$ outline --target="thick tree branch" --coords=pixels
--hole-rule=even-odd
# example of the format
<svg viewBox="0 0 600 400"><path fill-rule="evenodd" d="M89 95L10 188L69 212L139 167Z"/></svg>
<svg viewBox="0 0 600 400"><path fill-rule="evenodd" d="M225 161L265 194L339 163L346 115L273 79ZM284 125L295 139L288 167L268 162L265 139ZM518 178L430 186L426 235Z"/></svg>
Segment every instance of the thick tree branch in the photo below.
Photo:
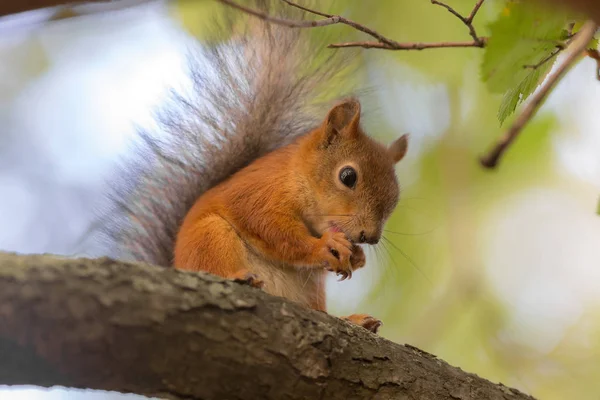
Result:
<svg viewBox="0 0 600 400"><path fill-rule="evenodd" d="M49 386L56 385L128 392L173 399L390 399L475 399L520 400L532 398L517 391L464 372L414 347L398 345L324 313L312 311L254 289L208 275L188 273L165 268L100 259L94 260L57 258L49 256L20 256L0 253L0 384Z"/></svg>
<svg viewBox="0 0 600 400"><path fill-rule="evenodd" d="M548 75L547 79L533 95L509 129L488 154L481 158L481 165L487 168L492 169L496 167L500 159L510 145L520 133L524 127L535 114L541 105L543 101L568 70L585 51L588 44L595 34L597 27L596 23L588 20L585 24L574 38L569 46L566 50L568 54L562 63L552 73Z"/></svg>

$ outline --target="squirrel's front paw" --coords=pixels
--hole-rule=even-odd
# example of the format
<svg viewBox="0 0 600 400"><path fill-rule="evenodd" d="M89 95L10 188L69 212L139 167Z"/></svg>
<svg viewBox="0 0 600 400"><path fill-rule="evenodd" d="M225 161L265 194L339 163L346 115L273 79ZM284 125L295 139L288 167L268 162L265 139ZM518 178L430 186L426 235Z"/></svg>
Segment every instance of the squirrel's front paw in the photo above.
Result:
<svg viewBox="0 0 600 400"><path fill-rule="evenodd" d="M358 245L353 245L352 249L352 253L350 257L350 261L353 272L354 271L365 266L366 262L366 257L362 247Z"/></svg>
<svg viewBox="0 0 600 400"><path fill-rule="evenodd" d="M334 272L341 277L340 281L352 277L352 271L353 271L350 259L352 252L352 244L346 237L344 233L338 232L326 231L320 239L320 243L319 256L325 265L327 270Z"/></svg>
<svg viewBox="0 0 600 400"><path fill-rule="evenodd" d="M379 320L366 314L354 314L347 317L341 318L352 323L360 326L376 334L379 328L383 323Z"/></svg>
<svg viewBox="0 0 600 400"><path fill-rule="evenodd" d="M230 279L231 279L238 283L248 285L257 288L262 289L264 286L264 281L260 280L258 276L245 269L238 271L232 275Z"/></svg>

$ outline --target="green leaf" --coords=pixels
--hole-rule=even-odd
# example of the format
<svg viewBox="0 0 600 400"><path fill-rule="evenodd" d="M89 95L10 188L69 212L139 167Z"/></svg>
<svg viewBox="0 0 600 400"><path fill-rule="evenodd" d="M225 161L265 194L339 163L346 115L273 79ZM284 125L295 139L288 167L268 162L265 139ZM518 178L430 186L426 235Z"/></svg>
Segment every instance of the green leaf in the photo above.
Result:
<svg viewBox="0 0 600 400"><path fill-rule="evenodd" d="M498 112L498 119L501 125L515 110L517 106L527 98L530 94L534 92L537 87L541 82L549 70L553 62L548 62L543 65L535 69L530 69L530 73L515 87L509 90L505 93Z"/></svg>
<svg viewBox="0 0 600 400"><path fill-rule="evenodd" d="M563 12L558 13L549 7L541 7L531 1L517 2L512 1L508 3L497 19L488 27L490 32L481 67L481 77L492 93L505 93L519 85L531 74L531 69L524 66L538 64L552 53L564 39L564 30L569 20L569 15Z"/></svg>
<svg viewBox="0 0 600 400"><path fill-rule="evenodd" d="M597 206L597 210L596 211L597 215L600 215L600 198L599 198Z"/></svg>

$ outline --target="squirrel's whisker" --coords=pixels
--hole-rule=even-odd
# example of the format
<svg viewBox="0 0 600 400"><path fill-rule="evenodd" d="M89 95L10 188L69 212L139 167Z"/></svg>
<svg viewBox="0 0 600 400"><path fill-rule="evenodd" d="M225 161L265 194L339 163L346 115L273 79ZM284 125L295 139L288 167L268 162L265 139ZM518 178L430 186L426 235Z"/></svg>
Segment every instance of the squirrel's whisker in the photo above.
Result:
<svg viewBox="0 0 600 400"><path fill-rule="evenodd" d="M434 284L431 281L424 273L407 254L397 246L390 240L384 236L382 236L382 240L383 239L403 256L430 284Z"/></svg>
<svg viewBox="0 0 600 400"><path fill-rule="evenodd" d="M436 230L434 229L432 229L426 232L420 233L410 233L398 232L384 229L383 231L387 233L399 235L408 236L419 236L428 234Z"/></svg>

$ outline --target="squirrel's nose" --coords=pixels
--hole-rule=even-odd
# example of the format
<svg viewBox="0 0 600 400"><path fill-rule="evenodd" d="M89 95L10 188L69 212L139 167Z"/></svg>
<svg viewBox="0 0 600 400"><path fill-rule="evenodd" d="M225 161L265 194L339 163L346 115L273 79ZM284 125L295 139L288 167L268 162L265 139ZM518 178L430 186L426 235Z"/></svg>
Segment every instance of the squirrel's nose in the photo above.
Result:
<svg viewBox="0 0 600 400"><path fill-rule="evenodd" d="M361 231L359 240L361 244L362 243L367 243L373 245L378 243L379 241L379 237L377 236L371 236L367 237L365 233L365 231Z"/></svg>
<svg viewBox="0 0 600 400"><path fill-rule="evenodd" d="M371 238L367 238L366 242L369 244L374 245L378 243L379 241L379 237L369 237Z"/></svg>

